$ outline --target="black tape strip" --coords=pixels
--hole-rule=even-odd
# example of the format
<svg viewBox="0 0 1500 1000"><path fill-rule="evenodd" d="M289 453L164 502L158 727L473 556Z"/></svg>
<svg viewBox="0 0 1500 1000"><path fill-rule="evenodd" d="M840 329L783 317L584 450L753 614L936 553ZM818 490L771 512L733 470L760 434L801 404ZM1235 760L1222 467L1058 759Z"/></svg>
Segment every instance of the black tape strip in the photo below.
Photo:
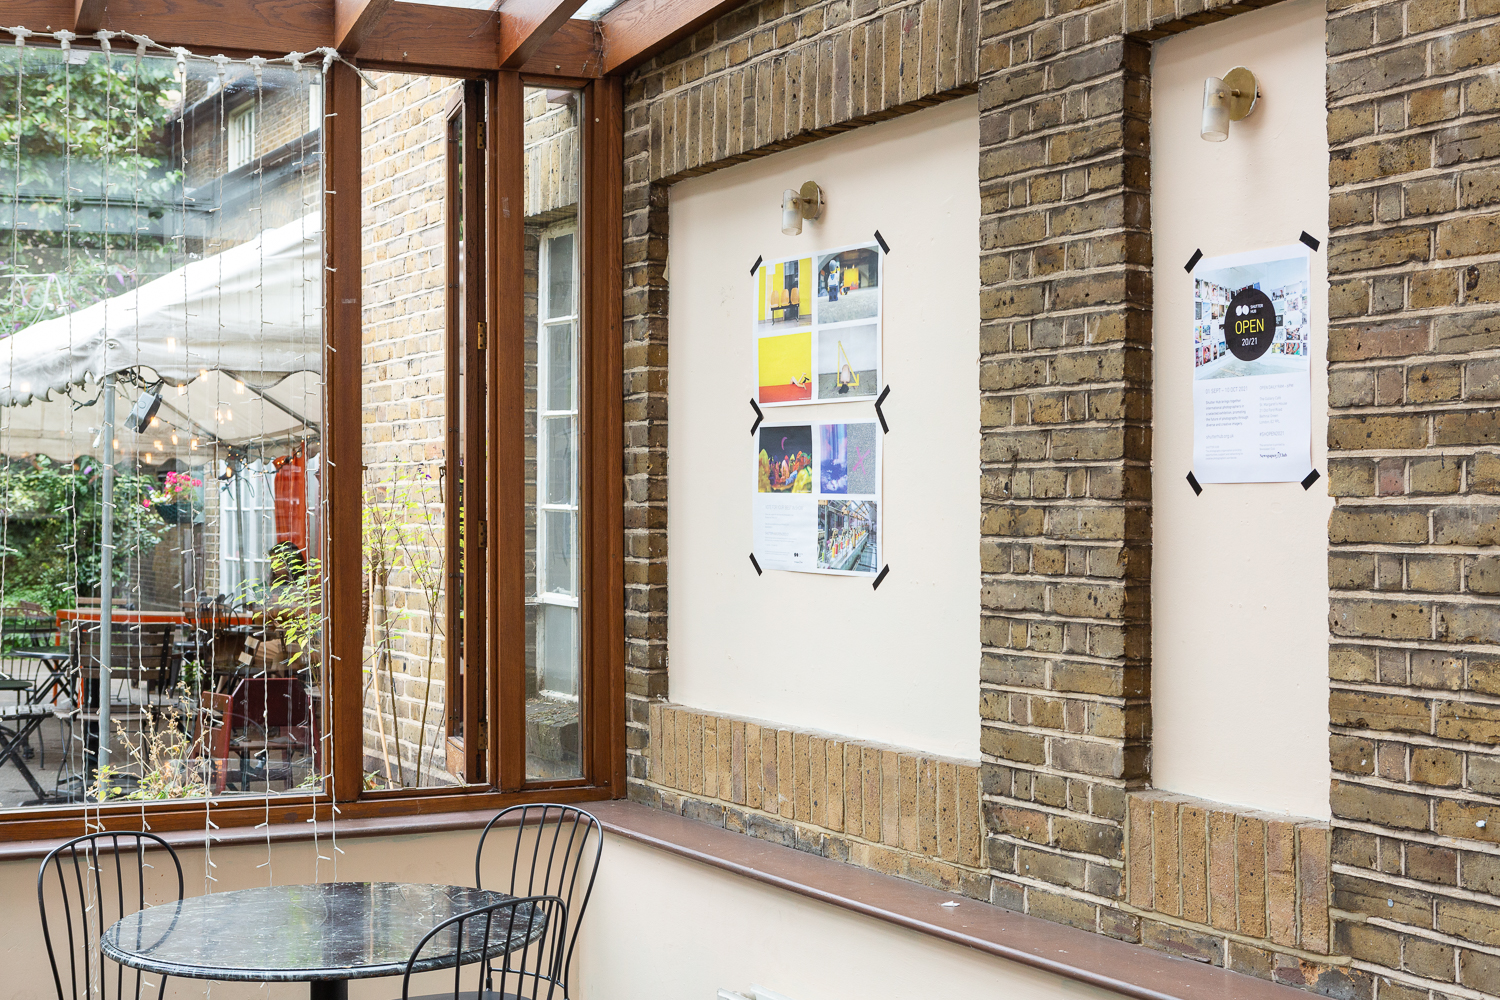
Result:
<svg viewBox="0 0 1500 1000"><path fill-rule="evenodd" d="M881 247L884 253L889 254L890 252L890 248L885 239L877 229L874 233L875 238Z"/></svg>
<svg viewBox="0 0 1500 1000"><path fill-rule="evenodd" d="M752 425L750 432L753 436L761 423L764 419L763 413L753 398L749 402L756 414L756 418Z"/></svg>
<svg viewBox="0 0 1500 1000"><path fill-rule="evenodd" d="M763 260L763 256L758 256L757 259L750 270L752 276L756 274Z"/></svg>
<svg viewBox="0 0 1500 1000"><path fill-rule="evenodd" d="M1190 273L1198 262L1203 256L1201 249L1196 249L1185 265L1185 271Z"/></svg>
<svg viewBox="0 0 1500 1000"><path fill-rule="evenodd" d="M749 556L750 560L756 571L758 576L764 574L755 556L752 551Z"/></svg>
<svg viewBox="0 0 1500 1000"><path fill-rule="evenodd" d="M884 580L889 572L890 566L887 564L880 572L872 584L872 590L878 588Z"/></svg>
<svg viewBox="0 0 1500 1000"><path fill-rule="evenodd" d="M1314 251L1318 250L1320 246L1320 241L1303 230L1300 235L1299 240Z"/></svg>
<svg viewBox="0 0 1500 1000"><path fill-rule="evenodd" d="M1307 490L1320 479L1320 474L1318 470L1314 468L1301 482L1303 489Z"/></svg>
<svg viewBox="0 0 1500 1000"><path fill-rule="evenodd" d="M1196 495L1201 495L1202 491L1202 487L1191 470L1187 474L1186 479Z"/></svg>
<svg viewBox="0 0 1500 1000"><path fill-rule="evenodd" d="M889 386L887 385L876 400L875 409L882 428L883 433L888 433L889 429L886 419L883 414L882 405L885 400L891 391Z"/></svg>

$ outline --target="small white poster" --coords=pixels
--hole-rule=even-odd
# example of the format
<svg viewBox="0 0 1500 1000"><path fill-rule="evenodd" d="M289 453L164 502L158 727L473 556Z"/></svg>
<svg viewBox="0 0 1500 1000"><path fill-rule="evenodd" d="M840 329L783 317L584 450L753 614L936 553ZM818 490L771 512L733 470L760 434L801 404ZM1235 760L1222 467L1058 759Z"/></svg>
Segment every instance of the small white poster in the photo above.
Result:
<svg viewBox="0 0 1500 1000"><path fill-rule="evenodd" d="M1199 483L1299 482L1311 470L1310 317L1310 250L1299 244L1200 260L1193 269L1194 291L1194 440L1193 471Z"/></svg>
<svg viewBox="0 0 1500 1000"><path fill-rule="evenodd" d="M755 315L752 327L756 353L757 402L763 407L827 402L872 401L880 390L882 255L877 243L826 249L808 257L762 262L753 275Z"/></svg>
<svg viewBox="0 0 1500 1000"><path fill-rule="evenodd" d="M882 432L876 421L850 421L834 423L762 424L754 439L756 451L756 491L754 495L754 549L760 568L842 575L873 576L880 570L880 501Z"/></svg>

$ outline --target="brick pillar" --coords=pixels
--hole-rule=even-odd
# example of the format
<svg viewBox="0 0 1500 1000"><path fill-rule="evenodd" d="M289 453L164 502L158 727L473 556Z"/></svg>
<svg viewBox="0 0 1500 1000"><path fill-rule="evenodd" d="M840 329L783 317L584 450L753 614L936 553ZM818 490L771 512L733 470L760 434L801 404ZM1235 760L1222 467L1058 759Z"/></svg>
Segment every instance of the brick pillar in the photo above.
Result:
<svg viewBox="0 0 1500 1000"><path fill-rule="evenodd" d="M1500 106L1500 6L1491 0L1331 9L1328 22L1330 178L1330 491L1338 500L1330 522L1329 564L1334 947L1383 973L1378 996L1427 997L1429 991L1500 994L1500 606L1500 408Z"/></svg>
<svg viewBox="0 0 1500 1000"><path fill-rule="evenodd" d="M1065 923L1134 939L1139 923L1112 908L1122 898L1125 790L1147 780L1150 481L1150 260L1148 168L1149 44L1120 35L1122 5L1101 5L1067 18L1038 4L1008 2L985 11L981 53L981 140L982 644L984 791L993 902Z"/></svg>

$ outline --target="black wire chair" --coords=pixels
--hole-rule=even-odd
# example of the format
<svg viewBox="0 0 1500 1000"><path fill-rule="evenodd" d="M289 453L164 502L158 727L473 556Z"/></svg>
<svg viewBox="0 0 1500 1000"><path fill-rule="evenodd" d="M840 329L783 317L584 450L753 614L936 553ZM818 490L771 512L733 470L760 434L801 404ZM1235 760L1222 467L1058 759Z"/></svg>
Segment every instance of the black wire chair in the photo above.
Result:
<svg viewBox="0 0 1500 1000"><path fill-rule="evenodd" d="M404 1000L549 1000L566 996L561 980L564 969L564 939L567 922L567 906L558 896L534 896L509 899L459 914L440 923L420 941L406 965L400 997ZM453 967L453 992L412 997L410 990L414 973L448 968ZM463 990L463 966L474 966L473 990Z"/></svg>
<svg viewBox="0 0 1500 1000"><path fill-rule="evenodd" d="M148 865L145 857L148 844L162 848L176 872L176 901L183 900L184 883L181 864L175 852L161 837L145 832L102 832L76 837L53 850L43 859L36 884L44 938L59 1000L109 1000L109 972L100 946L103 933L115 921L146 907ZM54 941L49 915L48 896L60 899L63 922L66 928L66 962L69 988L66 992L58 952L62 939ZM135 969L133 993L127 993L126 967L110 962L115 967L113 996L118 1000L130 996L141 1000L145 974ZM164 996L167 977L163 976L156 992L158 1000ZM49 892L49 867L55 875L55 890Z"/></svg>
<svg viewBox="0 0 1500 1000"><path fill-rule="evenodd" d="M563 928L560 937L566 939L561 978L562 998L568 997L568 974L579 928L593 888L602 851L602 826L593 815L577 807L555 804L532 804L507 807L489 821L482 833L476 850L475 886L483 889L483 859L486 840L493 828L510 825L510 818L519 817L508 885L500 887L513 896L552 895L564 900L572 922ZM580 877L587 868L587 877L580 902L575 903Z"/></svg>

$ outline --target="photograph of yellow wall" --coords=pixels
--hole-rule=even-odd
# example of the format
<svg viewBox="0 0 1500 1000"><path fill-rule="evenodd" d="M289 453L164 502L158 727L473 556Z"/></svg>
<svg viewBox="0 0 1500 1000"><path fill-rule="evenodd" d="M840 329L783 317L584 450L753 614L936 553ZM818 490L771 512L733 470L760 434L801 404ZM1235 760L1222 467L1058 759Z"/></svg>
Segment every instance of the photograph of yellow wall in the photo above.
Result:
<svg viewBox="0 0 1500 1000"><path fill-rule="evenodd" d="M769 404L810 401L812 397L812 331L804 332L761 338L757 341L759 402Z"/></svg>
<svg viewBox="0 0 1500 1000"><path fill-rule="evenodd" d="M756 307L755 328L757 333L766 333L779 326L810 326L812 322L811 286L812 258L803 259L763 264L756 273Z"/></svg>

